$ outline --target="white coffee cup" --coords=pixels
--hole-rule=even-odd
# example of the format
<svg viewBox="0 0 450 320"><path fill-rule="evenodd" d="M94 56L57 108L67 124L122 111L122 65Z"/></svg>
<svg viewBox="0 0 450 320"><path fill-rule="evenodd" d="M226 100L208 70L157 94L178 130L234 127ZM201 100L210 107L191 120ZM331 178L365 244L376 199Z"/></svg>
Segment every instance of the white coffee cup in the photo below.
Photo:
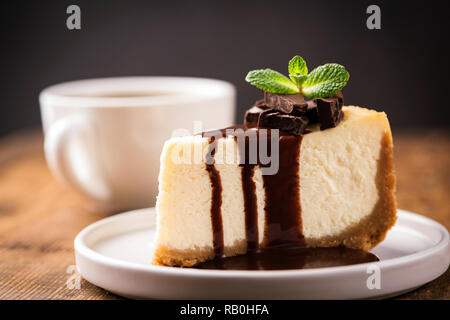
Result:
<svg viewBox="0 0 450 320"><path fill-rule="evenodd" d="M170 77L124 77L83 80L64 83L48 87L40 93L41 114L45 137L45 152L48 165L57 178L102 206L114 210L139 208L155 205L158 186L159 158L165 140L171 137L174 130L181 128L192 129L194 121L201 121L205 129L225 127L234 124L235 104L235 89L231 84L218 80L198 78Z"/></svg>

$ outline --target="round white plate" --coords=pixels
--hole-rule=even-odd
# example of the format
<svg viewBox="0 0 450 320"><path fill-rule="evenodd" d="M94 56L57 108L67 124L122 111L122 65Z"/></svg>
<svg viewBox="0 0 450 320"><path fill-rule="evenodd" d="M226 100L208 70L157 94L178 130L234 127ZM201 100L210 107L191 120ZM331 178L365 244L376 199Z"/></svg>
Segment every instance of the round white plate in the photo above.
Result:
<svg viewBox="0 0 450 320"><path fill-rule="evenodd" d="M79 233L75 240L76 263L81 274L87 281L121 296L136 298L182 299L342 299L379 298L397 295L418 287L436 278L446 271L450 262L449 234L446 228L434 221L414 213L399 210L397 223L389 232L385 240L370 251L380 258L379 262L347 266L299 270L265 271L241 271L186 269L150 265L153 248L152 243L155 233L156 222L154 207L120 214L99 221L87 227Z"/></svg>

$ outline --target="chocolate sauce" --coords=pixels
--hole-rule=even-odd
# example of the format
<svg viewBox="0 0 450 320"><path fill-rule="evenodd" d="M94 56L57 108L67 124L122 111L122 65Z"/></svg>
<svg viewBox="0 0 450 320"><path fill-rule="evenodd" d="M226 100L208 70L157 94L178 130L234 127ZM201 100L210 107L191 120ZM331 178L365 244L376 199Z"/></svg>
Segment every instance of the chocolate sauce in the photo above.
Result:
<svg viewBox="0 0 450 320"><path fill-rule="evenodd" d="M223 234L223 228L221 208L222 202L222 187L220 175L219 171L216 169L215 164L214 156L216 149L217 141L213 135L209 140L209 149L206 158L206 169L209 175L210 180L212 189L211 206L211 218L213 234L213 245L214 249L215 257L221 257L223 254L224 245Z"/></svg>
<svg viewBox="0 0 450 320"><path fill-rule="evenodd" d="M283 245L290 245L305 246L304 237L302 233L302 221L300 197L299 175L300 163L300 153L302 136L280 135L279 142L279 171L274 175L263 175L263 179L265 192L265 230L263 243L263 247L269 247Z"/></svg>
<svg viewBox="0 0 450 320"><path fill-rule="evenodd" d="M247 251L255 251L259 246L258 214L257 207L256 186L253 178L255 164L248 164L249 154L249 143L250 137L245 136L244 145L239 146L239 148L241 155L245 155L245 162L242 166L241 176L242 178L242 186L244 198L244 203L245 221L246 231Z"/></svg>
<svg viewBox="0 0 450 320"><path fill-rule="evenodd" d="M283 247L281 248L268 248L248 253L243 255L216 259L199 264L194 268L203 269L236 270L275 270L306 269L352 265L380 261L374 254L361 250L342 247L316 248L294 247Z"/></svg>
<svg viewBox="0 0 450 320"><path fill-rule="evenodd" d="M300 154L302 136L294 136L281 131L279 137L279 171L274 175L263 175L263 184L265 191L265 222L264 235L262 248L284 245L306 246L302 232L302 221L299 184ZM247 246L247 251L256 251L259 247L258 215L256 187L253 179L255 166L264 166L259 161L259 155L257 159L257 164L250 163L249 140L256 137L259 148L259 134L252 136L245 136L242 130L238 133L234 132L234 138L238 143L238 149L240 153L241 159L245 159L241 164L242 190L244 198L245 225ZM223 255L223 230L221 212L221 196L222 190L220 180L220 174L214 166L214 156L216 144L213 135L219 133L224 137L227 129L246 129L241 126L233 126L219 131L202 133L203 136L210 136L210 145L207 157L206 169L210 176L212 191L211 217L212 221L214 250L216 257ZM268 129L268 150L271 149L270 129Z"/></svg>

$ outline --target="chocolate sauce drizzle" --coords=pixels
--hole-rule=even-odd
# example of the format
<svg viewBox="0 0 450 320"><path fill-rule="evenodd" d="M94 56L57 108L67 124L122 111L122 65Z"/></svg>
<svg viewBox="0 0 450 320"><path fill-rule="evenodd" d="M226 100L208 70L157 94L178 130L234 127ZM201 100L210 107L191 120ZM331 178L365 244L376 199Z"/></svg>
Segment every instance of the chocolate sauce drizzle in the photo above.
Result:
<svg viewBox="0 0 450 320"><path fill-rule="evenodd" d="M279 141L279 171L274 175L263 175L263 184L265 191L265 224L262 248L267 248L277 246L306 246L302 232L302 221L299 182L300 155L302 136L295 136L280 132ZM238 148L242 161L241 165L242 188L244 200L245 223L247 251L251 252L260 249L259 240L257 200L256 187L254 180L254 171L256 166L263 166L257 156L257 164L250 164L249 144L250 136L239 137L240 133L236 133L234 138L238 143ZM219 257L223 255L224 250L223 229L221 213L222 197L222 189L220 175L214 164L214 159L216 144L215 137L210 133L203 133L204 137L209 135L209 148L206 160L206 169L209 173L212 189L211 216L213 235L213 241L215 256ZM241 125L220 130L221 135L225 136L226 129L245 129ZM259 155L259 132L257 132L257 151ZM268 130L268 150L270 150L270 130Z"/></svg>
<svg viewBox="0 0 450 320"><path fill-rule="evenodd" d="M263 175L263 179L265 192L265 231L263 243L263 247L284 246L304 246L306 245L302 231L302 221L299 180L300 158L301 141L303 136L280 135L279 140L279 171L274 175Z"/></svg>
<svg viewBox="0 0 450 320"><path fill-rule="evenodd" d="M221 210L222 200L222 188L221 179L219 171L215 168L215 161L214 157L216 149L217 142L214 136L209 138L209 149L206 158L206 169L209 175L210 180L212 189L211 204L211 218L213 234L213 244L215 257L222 257L224 248L223 229L222 216Z"/></svg>
<svg viewBox="0 0 450 320"><path fill-rule="evenodd" d="M245 155L245 161L242 165L241 178L242 176L242 186L244 198L245 221L246 231L247 251L254 251L258 249L259 245L258 215L257 208L256 186L253 179L254 175L254 170L255 164L248 164L249 154L249 137L245 135L244 145L238 146L241 153L241 157Z"/></svg>
<svg viewBox="0 0 450 320"><path fill-rule="evenodd" d="M302 136L297 136L281 133L279 137L279 171L274 175L263 175L263 184L265 191L265 227L262 247L266 248L283 245L290 246L306 246L302 232L302 225L300 195L299 184L299 164ZM253 178L255 165L248 162L249 156L249 136L242 140L239 150L241 153L241 157L245 157L245 161L242 165L242 187L244 196L244 200L247 246L247 251L256 251L259 247L259 241L258 218L256 188ZM268 150L270 150L270 130L268 130ZM258 166L264 166L259 161L258 156ZM259 134L258 136L257 146L259 146Z"/></svg>

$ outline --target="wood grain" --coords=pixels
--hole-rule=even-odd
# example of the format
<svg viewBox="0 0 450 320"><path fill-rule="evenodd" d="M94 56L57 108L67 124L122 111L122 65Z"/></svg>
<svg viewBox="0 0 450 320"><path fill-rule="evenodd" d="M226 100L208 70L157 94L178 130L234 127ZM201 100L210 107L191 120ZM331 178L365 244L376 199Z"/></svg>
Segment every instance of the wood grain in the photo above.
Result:
<svg viewBox="0 0 450 320"><path fill-rule="evenodd" d="M36 130L12 135L0 140L0 299L116 299L120 298L81 279L80 287L76 287L78 278L76 274L70 273L74 264L73 239L80 230L89 224L111 214L94 208L87 201L53 179L47 167L42 150L42 133ZM416 134L406 133L394 133L395 161L398 180L397 189L399 208L421 213L436 220L450 229L449 193L450 187L450 133L446 131L432 131L425 133ZM404 299L450 299L450 271L448 270L443 276L412 292L397 298Z"/></svg>

